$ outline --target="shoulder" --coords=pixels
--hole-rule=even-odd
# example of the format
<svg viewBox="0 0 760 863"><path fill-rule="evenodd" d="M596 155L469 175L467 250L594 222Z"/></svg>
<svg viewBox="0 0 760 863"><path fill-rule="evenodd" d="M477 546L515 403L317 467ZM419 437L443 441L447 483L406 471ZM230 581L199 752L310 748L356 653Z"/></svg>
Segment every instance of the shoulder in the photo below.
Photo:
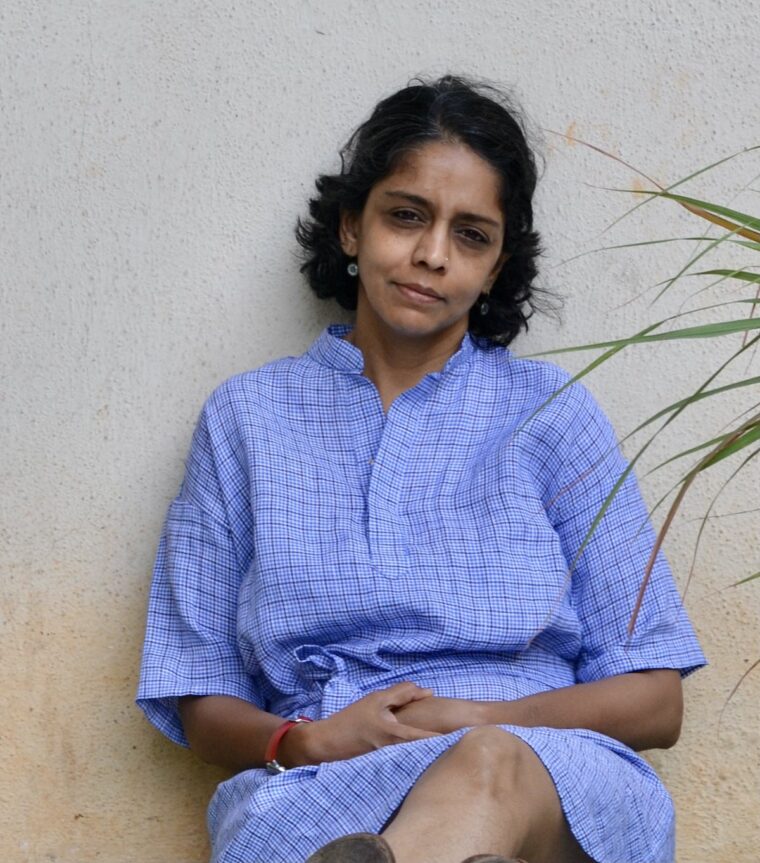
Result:
<svg viewBox="0 0 760 863"><path fill-rule="evenodd" d="M560 477L602 463L609 466L618 459L618 440L614 429L590 390L569 372L553 363L542 360L516 357L510 350L503 349L483 351L479 361L484 377L491 381L489 394L497 406L497 417L508 417L503 426L509 433L510 444L519 455L525 468L549 487Z"/></svg>
<svg viewBox="0 0 760 863"><path fill-rule="evenodd" d="M208 397L203 405L202 414L207 423L227 422L244 417L272 413L280 403L287 404L291 397L293 389L298 387L309 374L313 365L305 356L297 357L290 356L271 361L257 368L231 376L216 387Z"/></svg>
<svg viewBox="0 0 760 863"><path fill-rule="evenodd" d="M519 405L520 420L518 428L523 431L553 427L566 428L568 424L574 424L601 413L601 409L590 391L568 371L551 362L529 358L519 358L509 348L493 347L479 352L480 364L483 375L489 379L497 391L495 395L509 404Z"/></svg>

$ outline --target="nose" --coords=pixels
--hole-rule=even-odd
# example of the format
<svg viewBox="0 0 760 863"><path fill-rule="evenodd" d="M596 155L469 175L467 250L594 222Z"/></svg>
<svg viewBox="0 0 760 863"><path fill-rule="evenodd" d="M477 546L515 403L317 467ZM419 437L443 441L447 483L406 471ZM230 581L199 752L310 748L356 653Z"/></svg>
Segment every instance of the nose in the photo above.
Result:
<svg viewBox="0 0 760 863"><path fill-rule="evenodd" d="M413 262L417 265L424 265L433 270L443 269L447 267L449 259L449 243L448 232L444 225L437 226L433 225L421 235L414 251Z"/></svg>

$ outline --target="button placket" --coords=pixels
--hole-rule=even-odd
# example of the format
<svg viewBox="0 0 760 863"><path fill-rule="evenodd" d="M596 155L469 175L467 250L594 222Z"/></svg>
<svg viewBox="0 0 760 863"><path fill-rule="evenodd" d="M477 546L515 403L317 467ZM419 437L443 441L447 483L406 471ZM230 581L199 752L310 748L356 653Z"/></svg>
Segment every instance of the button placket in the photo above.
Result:
<svg viewBox="0 0 760 863"><path fill-rule="evenodd" d="M403 421L404 399L411 397L409 392L400 395L388 413L378 449L371 472L368 493L368 542L373 571L381 577L393 579L403 576L408 572L409 556L403 517L400 508L404 487L405 465L412 443L409 439L409 427Z"/></svg>

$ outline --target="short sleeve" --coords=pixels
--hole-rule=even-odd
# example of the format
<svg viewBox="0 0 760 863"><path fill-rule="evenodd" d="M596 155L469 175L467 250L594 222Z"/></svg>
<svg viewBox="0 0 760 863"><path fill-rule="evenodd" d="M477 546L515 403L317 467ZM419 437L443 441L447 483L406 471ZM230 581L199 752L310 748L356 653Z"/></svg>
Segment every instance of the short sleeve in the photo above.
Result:
<svg viewBox="0 0 760 863"><path fill-rule="evenodd" d="M585 387L574 382L556 399L565 415L561 425L563 433L546 465L550 476L547 512L560 539L565 557L571 566L571 600L580 622L582 637L575 675L580 683L628 672L656 668L678 669L683 677L706 663L663 553L657 555L632 636L626 632L656 537L633 472L629 472L588 541L583 545L593 521L628 466L610 423Z"/></svg>
<svg viewBox="0 0 760 863"><path fill-rule="evenodd" d="M177 710L177 697L185 695L231 695L263 707L261 698L239 652L236 638L238 597L244 564L245 549L237 537L242 533L252 534L241 521L245 507L235 505L244 486L241 470L222 424L207 404L195 431L181 491L169 507L155 561L150 596L137 702L150 721L173 741L188 746Z"/></svg>

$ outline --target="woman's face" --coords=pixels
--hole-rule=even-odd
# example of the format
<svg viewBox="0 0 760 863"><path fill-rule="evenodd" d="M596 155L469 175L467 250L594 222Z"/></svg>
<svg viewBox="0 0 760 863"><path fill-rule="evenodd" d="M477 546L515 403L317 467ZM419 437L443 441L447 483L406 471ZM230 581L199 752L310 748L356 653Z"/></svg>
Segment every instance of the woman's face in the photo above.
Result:
<svg viewBox="0 0 760 863"><path fill-rule="evenodd" d="M431 142L403 157L396 170L373 186L361 214L343 213L339 232L344 253L357 258L359 270L357 326L371 327L387 338L461 338L467 329L469 312L481 293L489 291L505 258L502 254L505 222L499 199L500 175L484 160L461 143Z"/></svg>

